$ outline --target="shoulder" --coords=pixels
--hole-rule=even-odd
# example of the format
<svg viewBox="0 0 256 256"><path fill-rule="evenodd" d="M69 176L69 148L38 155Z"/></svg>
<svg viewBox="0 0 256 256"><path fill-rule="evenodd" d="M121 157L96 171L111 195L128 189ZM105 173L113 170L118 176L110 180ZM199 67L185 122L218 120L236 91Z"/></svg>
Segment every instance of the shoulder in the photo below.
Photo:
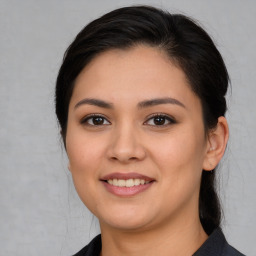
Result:
<svg viewBox="0 0 256 256"><path fill-rule="evenodd" d="M194 256L241 256L245 256L245 255L241 253L234 248L230 245L228 243L220 227L211 234L205 242L193 255Z"/></svg>
<svg viewBox="0 0 256 256"><path fill-rule="evenodd" d="M245 255L241 253L237 250L228 244L227 244L224 249L223 252L223 256L245 256Z"/></svg>
<svg viewBox="0 0 256 256"><path fill-rule="evenodd" d="M91 242L78 252L72 256L96 256L100 255L101 249L101 236L100 234L94 238Z"/></svg>

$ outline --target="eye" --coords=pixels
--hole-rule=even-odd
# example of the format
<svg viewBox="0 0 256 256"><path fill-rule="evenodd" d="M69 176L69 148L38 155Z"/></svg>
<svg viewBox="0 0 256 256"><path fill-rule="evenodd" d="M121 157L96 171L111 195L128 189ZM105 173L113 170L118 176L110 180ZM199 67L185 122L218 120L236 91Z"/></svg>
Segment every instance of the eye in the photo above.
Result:
<svg viewBox="0 0 256 256"><path fill-rule="evenodd" d="M81 122L83 124L92 126L96 126L109 125L111 124L105 117L100 115L94 114L95 115L90 115L85 117Z"/></svg>
<svg viewBox="0 0 256 256"><path fill-rule="evenodd" d="M176 121L174 119L167 115L163 114L156 114L152 116L143 124L146 124L152 126L165 126L176 123Z"/></svg>

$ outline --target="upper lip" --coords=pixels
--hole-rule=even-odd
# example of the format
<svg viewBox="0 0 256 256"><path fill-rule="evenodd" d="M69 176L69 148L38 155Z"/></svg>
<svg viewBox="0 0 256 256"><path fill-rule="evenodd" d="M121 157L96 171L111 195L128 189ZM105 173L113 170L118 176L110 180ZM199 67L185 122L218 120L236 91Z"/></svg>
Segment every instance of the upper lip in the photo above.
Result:
<svg viewBox="0 0 256 256"><path fill-rule="evenodd" d="M153 181L154 179L145 175L144 175L137 173L121 173L117 172L115 173L111 173L102 177L101 180L102 180L106 181L104 180L117 179L121 179L125 180L132 179L142 179L146 181Z"/></svg>

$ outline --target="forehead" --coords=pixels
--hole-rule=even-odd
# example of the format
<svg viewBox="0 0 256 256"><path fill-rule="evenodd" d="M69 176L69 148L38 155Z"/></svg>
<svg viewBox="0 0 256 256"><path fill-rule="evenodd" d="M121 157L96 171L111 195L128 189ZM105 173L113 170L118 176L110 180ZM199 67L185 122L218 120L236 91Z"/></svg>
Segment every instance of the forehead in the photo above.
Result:
<svg viewBox="0 0 256 256"><path fill-rule="evenodd" d="M100 54L89 63L78 76L75 82L75 86L72 98L77 100L82 97L97 97L113 101L122 99L123 100L128 99L131 103L133 99L142 100L146 98L167 97L177 97L182 101L186 100L187 97L194 98L198 100L196 95L192 91L185 74L178 66L173 63L163 50L155 47L142 45L123 50L117 49L107 51Z"/></svg>

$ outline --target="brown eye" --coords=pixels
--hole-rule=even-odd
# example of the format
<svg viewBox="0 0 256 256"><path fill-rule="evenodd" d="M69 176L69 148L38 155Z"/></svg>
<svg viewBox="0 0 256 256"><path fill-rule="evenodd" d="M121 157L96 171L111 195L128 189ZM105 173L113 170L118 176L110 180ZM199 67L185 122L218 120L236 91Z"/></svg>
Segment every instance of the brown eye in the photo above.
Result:
<svg viewBox="0 0 256 256"><path fill-rule="evenodd" d="M172 124L176 123L175 122L175 120L170 117L166 115L162 115L158 114L160 115L155 115L147 120L145 123L146 124L152 126L164 126Z"/></svg>
<svg viewBox="0 0 256 256"><path fill-rule="evenodd" d="M154 124L157 125L164 125L166 121L166 118L162 116L156 116L158 117L154 117L153 120Z"/></svg>
<svg viewBox="0 0 256 256"><path fill-rule="evenodd" d="M92 116L88 116L80 123L89 125L94 126L109 125L110 123L105 117L98 115L94 115Z"/></svg>
<svg viewBox="0 0 256 256"><path fill-rule="evenodd" d="M104 118L100 117L93 117L92 120L93 125L103 125L104 123Z"/></svg>

